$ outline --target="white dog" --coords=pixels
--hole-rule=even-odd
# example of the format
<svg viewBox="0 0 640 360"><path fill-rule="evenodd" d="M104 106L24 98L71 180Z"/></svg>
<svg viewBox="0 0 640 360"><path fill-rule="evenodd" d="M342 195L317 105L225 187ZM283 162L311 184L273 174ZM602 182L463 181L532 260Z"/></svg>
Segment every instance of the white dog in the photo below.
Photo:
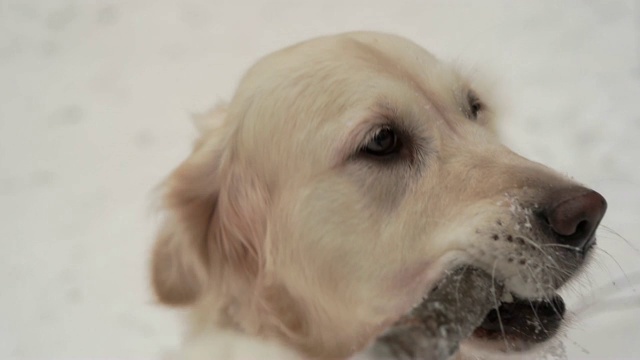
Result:
<svg viewBox="0 0 640 360"><path fill-rule="evenodd" d="M158 298L164 303L190 308L190 334L180 358L207 359L305 358L344 359L358 354L424 297L446 269L462 264L475 265L494 275L515 299L490 313L468 342L468 349L483 348L498 351L520 351L551 338L561 324L565 307L555 291L583 267L595 242L594 233L607 207L604 197L543 166L518 156L500 143L492 129L493 113L483 94L472 88L468 80L415 44L400 37L375 33L351 33L314 39L282 50L261 59L244 77L232 101L198 120L202 132L192 154L168 177L164 200L167 216L153 251L152 280ZM542 328L530 325L535 316Z"/></svg>

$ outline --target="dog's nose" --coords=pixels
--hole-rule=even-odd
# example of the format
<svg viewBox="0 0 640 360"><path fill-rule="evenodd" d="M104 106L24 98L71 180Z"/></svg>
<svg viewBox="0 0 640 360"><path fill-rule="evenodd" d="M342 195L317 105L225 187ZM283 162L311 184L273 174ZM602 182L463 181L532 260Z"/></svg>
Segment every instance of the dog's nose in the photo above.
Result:
<svg viewBox="0 0 640 360"><path fill-rule="evenodd" d="M605 213L607 208L607 203L604 197L595 191L585 189L577 194L574 192L564 196L560 195L560 197L554 205L549 208L546 214L546 219L552 229L557 235L560 243L580 249L584 249L591 245L595 238L594 233Z"/></svg>

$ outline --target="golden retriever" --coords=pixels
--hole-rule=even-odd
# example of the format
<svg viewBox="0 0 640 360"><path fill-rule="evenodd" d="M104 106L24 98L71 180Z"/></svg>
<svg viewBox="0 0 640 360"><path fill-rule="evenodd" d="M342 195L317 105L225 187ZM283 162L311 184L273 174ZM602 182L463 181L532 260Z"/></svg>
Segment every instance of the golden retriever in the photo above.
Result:
<svg viewBox="0 0 640 360"><path fill-rule="evenodd" d="M192 153L166 180L163 206L167 212L152 255L152 284L161 303L189 307L190 331L181 358L301 358L344 359L358 354L426 295L445 270L457 265L473 265L491 273L514 298L490 313L468 342L469 348L508 352L522 350L553 337L562 321L565 306L555 291L582 268L595 242L594 233L607 207L603 197L546 167L523 158L501 144L493 129L494 115L485 95L473 87L469 80L416 44L397 36L361 32L322 37L287 48L263 58L247 72L231 102L197 119L200 135ZM529 325L534 315L542 329Z"/></svg>

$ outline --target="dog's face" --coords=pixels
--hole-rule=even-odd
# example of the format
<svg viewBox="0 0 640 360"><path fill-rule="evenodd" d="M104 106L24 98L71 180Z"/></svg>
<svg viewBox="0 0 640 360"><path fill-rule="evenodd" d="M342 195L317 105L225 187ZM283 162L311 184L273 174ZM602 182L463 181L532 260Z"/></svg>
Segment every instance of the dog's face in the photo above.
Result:
<svg viewBox="0 0 640 360"><path fill-rule="evenodd" d="M488 317L475 334L476 342L504 350L525 349L554 335L565 311L554 292L582 267L594 242L594 232L607 206L602 197L543 166L524 159L500 144L492 129L494 114L482 95L466 79L411 42L389 35L357 33L319 39L277 52L260 61L245 77L228 109L220 110L220 128L204 131L194 151L168 180L166 202L169 214L153 255L154 286L161 301L174 304L192 304L201 322L211 321L284 342L312 356L345 357L365 345L421 300L446 269L462 264L478 266L493 274L517 300ZM532 327L532 302L539 309L536 314L545 331Z"/></svg>

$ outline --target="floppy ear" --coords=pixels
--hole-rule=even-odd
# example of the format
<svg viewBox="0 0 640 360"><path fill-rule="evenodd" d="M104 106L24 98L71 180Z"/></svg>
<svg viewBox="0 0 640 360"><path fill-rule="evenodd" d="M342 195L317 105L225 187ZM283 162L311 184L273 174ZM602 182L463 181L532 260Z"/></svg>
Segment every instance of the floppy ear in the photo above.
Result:
<svg viewBox="0 0 640 360"><path fill-rule="evenodd" d="M155 292L160 301L172 305L187 305L195 301L209 283L212 272L227 268L255 277L261 262L261 241L264 236L264 216L266 204L266 193L251 172L237 164L232 164L232 155L227 143L232 136L226 124L214 130L209 121L225 116L226 112L219 107L212 112L196 119L198 127L203 133L193 152L170 176L165 184L163 203L167 216L158 236L152 256L152 281Z"/></svg>
<svg viewBox="0 0 640 360"><path fill-rule="evenodd" d="M194 116L194 124L199 131L200 135L192 153L169 177L164 183L161 206L166 214L152 253L151 266L152 285L159 300L170 305L185 305L195 301L205 285L208 277L209 252L208 245L213 219L216 212L218 194L220 190L223 142L225 129L224 124L227 111L226 106L220 104L207 113Z"/></svg>
<svg viewBox="0 0 640 360"><path fill-rule="evenodd" d="M210 228L216 208L219 186L218 155L202 153L207 150L205 146L199 146L190 157L173 172L165 184L165 192L162 205L167 215L158 235L152 256L152 283L157 296L162 302L173 305L184 305L195 301L205 285L208 277L209 252L208 245Z"/></svg>

